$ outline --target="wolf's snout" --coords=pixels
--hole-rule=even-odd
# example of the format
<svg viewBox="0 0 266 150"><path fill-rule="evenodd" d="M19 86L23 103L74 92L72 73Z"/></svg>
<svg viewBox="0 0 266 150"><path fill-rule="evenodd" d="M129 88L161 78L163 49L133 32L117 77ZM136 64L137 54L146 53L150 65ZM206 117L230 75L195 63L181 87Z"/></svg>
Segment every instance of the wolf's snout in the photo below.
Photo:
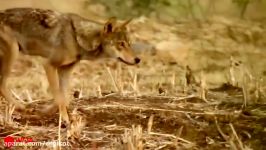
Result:
<svg viewBox="0 0 266 150"><path fill-rule="evenodd" d="M134 59L136 64L138 64L141 60L141 59L137 57Z"/></svg>

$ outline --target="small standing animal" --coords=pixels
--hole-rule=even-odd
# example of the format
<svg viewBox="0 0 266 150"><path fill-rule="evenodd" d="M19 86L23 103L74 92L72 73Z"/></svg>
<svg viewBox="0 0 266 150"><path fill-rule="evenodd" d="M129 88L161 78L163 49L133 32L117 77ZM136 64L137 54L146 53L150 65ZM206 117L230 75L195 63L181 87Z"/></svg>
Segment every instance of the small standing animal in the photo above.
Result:
<svg viewBox="0 0 266 150"><path fill-rule="evenodd" d="M104 58L116 58L122 62L130 65L134 65L140 63L140 58L136 57L131 48L130 42L126 28L131 19L120 24L119 25L114 17L111 18L104 24L97 23L72 13L61 13L53 10L32 8L14 8L0 11L0 73L1 77L0 82L0 90L3 97L18 108L21 109L25 109L25 105L21 104L13 98L11 92L7 88L7 80L10 74L12 65L20 52L27 55L44 57L46 61L44 67L51 90L56 103L59 107L59 110L62 115L63 120L69 123L69 119L67 109L69 102L65 97L68 87L68 80L75 65L81 60L92 60Z"/></svg>

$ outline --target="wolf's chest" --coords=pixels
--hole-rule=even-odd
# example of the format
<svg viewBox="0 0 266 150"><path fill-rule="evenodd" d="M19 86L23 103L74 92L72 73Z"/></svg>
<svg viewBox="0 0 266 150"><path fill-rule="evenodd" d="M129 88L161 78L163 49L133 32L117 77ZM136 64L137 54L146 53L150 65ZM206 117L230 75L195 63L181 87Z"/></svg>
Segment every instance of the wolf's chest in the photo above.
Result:
<svg viewBox="0 0 266 150"><path fill-rule="evenodd" d="M72 64L77 63L80 59L80 55L74 55L76 56L69 57L69 56L64 58L62 62L61 61L61 66L71 65Z"/></svg>
<svg viewBox="0 0 266 150"><path fill-rule="evenodd" d="M51 53L54 54L47 59L50 59L51 63L57 66L63 66L70 65L76 63L80 60L80 54L76 51L71 51L71 50L69 51L57 49L58 50L54 49L54 52Z"/></svg>

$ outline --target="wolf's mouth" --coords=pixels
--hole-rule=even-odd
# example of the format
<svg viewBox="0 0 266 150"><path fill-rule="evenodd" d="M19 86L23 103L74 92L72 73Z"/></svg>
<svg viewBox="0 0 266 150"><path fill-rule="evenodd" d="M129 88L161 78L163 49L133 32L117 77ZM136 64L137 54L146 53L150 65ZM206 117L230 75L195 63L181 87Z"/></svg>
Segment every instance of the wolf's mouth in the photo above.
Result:
<svg viewBox="0 0 266 150"><path fill-rule="evenodd" d="M120 57L118 57L118 61L119 60L124 63L128 65L135 65L135 63L131 63L126 61Z"/></svg>

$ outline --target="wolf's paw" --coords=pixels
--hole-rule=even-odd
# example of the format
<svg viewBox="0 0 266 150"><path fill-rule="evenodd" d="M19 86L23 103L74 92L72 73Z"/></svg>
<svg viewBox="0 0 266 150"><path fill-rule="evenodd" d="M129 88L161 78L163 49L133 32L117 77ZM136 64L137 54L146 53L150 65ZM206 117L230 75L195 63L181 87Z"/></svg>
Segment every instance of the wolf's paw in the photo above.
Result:
<svg viewBox="0 0 266 150"><path fill-rule="evenodd" d="M20 102L14 102L16 103L11 103L15 106L15 110L19 112L24 112L26 109L26 104L24 104Z"/></svg>
<svg viewBox="0 0 266 150"><path fill-rule="evenodd" d="M41 114L39 115L43 115L48 116L56 114L58 110L58 106L54 104L49 104L51 105L45 105L40 108L38 112Z"/></svg>

